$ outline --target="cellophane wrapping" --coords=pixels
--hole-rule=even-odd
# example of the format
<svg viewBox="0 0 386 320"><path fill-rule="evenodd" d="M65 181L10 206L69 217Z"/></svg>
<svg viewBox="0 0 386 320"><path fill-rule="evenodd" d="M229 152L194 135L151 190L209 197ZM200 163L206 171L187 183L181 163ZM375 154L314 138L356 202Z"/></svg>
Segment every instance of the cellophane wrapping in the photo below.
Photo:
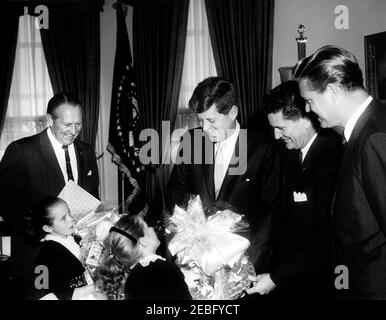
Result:
<svg viewBox="0 0 386 320"><path fill-rule="evenodd" d="M229 210L219 211L206 218L200 198L196 196L189 203L186 211L176 205L167 227L167 232L174 234L168 246L169 250L173 256L176 256L176 261L183 273L193 299L200 300L229 300L239 298L245 288L249 286L252 278L256 276L254 268L245 252L250 244L249 240L235 233L246 230L248 225L241 215Z"/></svg>

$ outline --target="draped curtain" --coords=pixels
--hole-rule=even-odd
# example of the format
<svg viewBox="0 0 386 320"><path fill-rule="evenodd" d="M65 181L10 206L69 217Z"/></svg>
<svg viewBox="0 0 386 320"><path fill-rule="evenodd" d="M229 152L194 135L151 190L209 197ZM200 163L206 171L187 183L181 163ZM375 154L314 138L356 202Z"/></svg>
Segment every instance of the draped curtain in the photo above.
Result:
<svg viewBox="0 0 386 320"><path fill-rule="evenodd" d="M147 1L122 1L133 6L133 48L134 66L136 70L138 102L143 128L155 129L159 135L160 143L170 138L170 132L161 129L161 121L170 121L170 131L173 130L177 112L184 57L189 0L149 0ZM164 205L164 196L163 191L167 173L163 165L151 164L146 172L146 195L152 214L162 212ZM161 157L164 145L160 144L159 153Z"/></svg>
<svg viewBox="0 0 386 320"><path fill-rule="evenodd" d="M188 109L188 102L197 84L209 76L216 76L217 74L216 68L213 56L213 51L210 38L206 12L204 0L191 0L189 4L189 9L187 29L186 46L184 61L180 94L179 103L179 110Z"/></svg>
<svg viewBox="0 0 386 320"><path fill-rule="evenodd" d="M39 29L35 28L36 18L30 15L22 15L19 19L19 25L17 45L10 93L7 105L7 110L3 129L0 140L0 159L6 148L12 141L41 132L46 126L46 111L48 100L52 97L53 93L52 88L47 70L45 59L42 47Z"/></svg>
<svg viewBox="0 0 386 320"><path fill-rule="evenodd" d="M0 37L1 41L0 60L0 134L1 135L5 119L7 108L10 91L16 51L19 17L23 11L12 5L2 3L0 6L0 12L2 12L0 23Z"/></svg>
<svg viewBox="0 0 386 320"><path fill-rule="evenodd" d="M199 126L199 122L195 113L188 108L188 103L197 84L209 76L216 76L217 74L209 32L205 4L205 0L191 0L189 3L189 9L187 27L186 45L180 92L177 115L174 128L175 129L171 138L171 142L170 151L172 156L172 162L175 162L181 138L186 131ZM169 165L169 174L171 172L173 165Z"/></svg>
<svg viewBox="0 0 386 320"><path fill-rule="evenodd" d="M235 83L240 97L239 116L242 124L247 127L259 127L267 125L266 120L261 114L260 109L264 95L271 89L272 62L273 24L274 0L205 0L209 26L217 72L224 77Z"/></svg>
<svg viewBox="0 0 386 320"><path fill-rule="evenodd" d="M47 4L49 11L49 29L41 29L41 34L44 51L46 57L48 70L52 84L54 93L67 92L72 93L80 99L83 109L83 127L80 135L80 139L88 143L94 148L97 130L99 109L100 63L100 1L74 1L64 2L48 2Z"/></svg>

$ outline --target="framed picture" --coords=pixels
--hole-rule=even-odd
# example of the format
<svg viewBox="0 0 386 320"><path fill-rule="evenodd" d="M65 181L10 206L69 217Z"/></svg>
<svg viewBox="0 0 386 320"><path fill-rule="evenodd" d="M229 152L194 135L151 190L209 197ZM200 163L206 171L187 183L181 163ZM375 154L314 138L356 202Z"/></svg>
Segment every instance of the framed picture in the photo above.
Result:
<svg viewBox="0 0 386 320"><path fill-rule="evenodd" d="M366 84L368 92L374 97L385 102L386 102L386 32L383 32L366 36L365 37L365 51L366 73Z"/></svg>

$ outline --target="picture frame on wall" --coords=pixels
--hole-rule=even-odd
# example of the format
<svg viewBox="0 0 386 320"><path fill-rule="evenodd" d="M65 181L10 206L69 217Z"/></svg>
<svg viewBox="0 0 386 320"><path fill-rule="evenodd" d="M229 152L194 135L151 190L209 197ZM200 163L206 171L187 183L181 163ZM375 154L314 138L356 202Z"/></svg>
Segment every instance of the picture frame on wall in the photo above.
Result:
<svg viewBox="0 0 386 320"><path fill-rule="evenodd" d="M375 34L364 36L365 46L365 51L366 73L366 84L367 90L373 97L382 101L386 103L386 32L381 32Z"/></svg>

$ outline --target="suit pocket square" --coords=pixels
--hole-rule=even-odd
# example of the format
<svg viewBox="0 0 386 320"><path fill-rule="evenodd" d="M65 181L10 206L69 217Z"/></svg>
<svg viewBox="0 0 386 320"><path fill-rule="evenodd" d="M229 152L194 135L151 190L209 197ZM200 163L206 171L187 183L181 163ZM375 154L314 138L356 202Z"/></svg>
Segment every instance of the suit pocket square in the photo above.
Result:
<svg viewBox="0 0 386 320"><path fill-rule="evenodd" d="M294 192L293 194L294 202L305 202L307 201L307 197L305 193L300 193Z"/></svg>
<svg viewBox="0 0 386 320"><path fill-rule="evenodd" d="M92 171L90 169L87 175L87 176L91 176L92 175Z"/></svg>

